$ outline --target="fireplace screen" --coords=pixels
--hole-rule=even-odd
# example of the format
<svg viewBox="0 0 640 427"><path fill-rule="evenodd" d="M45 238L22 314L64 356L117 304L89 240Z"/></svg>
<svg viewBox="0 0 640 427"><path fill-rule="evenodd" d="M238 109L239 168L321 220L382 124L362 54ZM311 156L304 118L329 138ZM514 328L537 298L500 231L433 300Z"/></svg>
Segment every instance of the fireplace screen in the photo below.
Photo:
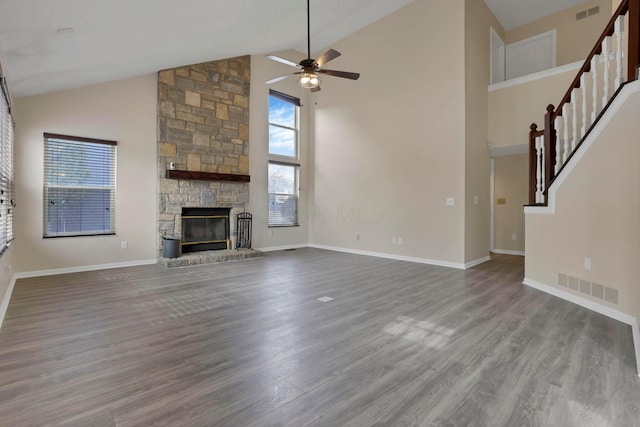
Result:
<svg viewBox="0 0 640 427"><path fill-rule="evenodd" d="M229 216L230 208L182 208L182 253L209 250L216 250L227 249L227 241L230 236Z"/></svg>

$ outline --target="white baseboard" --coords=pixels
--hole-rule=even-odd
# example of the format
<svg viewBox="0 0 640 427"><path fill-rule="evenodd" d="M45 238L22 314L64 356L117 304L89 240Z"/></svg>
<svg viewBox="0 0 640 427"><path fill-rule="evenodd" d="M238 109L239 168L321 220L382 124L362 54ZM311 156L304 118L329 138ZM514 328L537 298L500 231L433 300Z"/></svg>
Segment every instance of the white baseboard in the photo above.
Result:
<svg viewBox="0 0 640 427"><path fill-rule="evenodd" d="M466 263L465 262L464 268L467 269L468 269L481 264L487 262L491 260L491 258L490 256L486 256L470 262Z"/></svg>
<svg viewBox="0 0 640 427"><path fill-rule="evenodd" d="M462 263L457 263L444 261L420 258L391 254L359 250L323 245L313 244L309 244L308 247L333 251L360 255L371 256L381 258L412 262L437 266L459 269L465 269L466 265Z"/></svg>
<svg viewBox="0 0 640 427"><path fill-rule="evenodd" d="M640 331L638 328L638 323L636 318L632 316L582 297L578 296L552 286L546 285L528 278L525 278L523 282L524 285L531 287L565 300L576 304L631 326L632 330L636 360L636 366L638 375L640 376Z"/></svg>
<svg viewBox="0 0 640 427"><path fill-rule="evenodd" d="M105 264L82 266L64 268L43 270L26 272L17 273L14 275L16 279L37 277L55 275L73 273L108 269L128 267L147 265L155 264L159 261L155 259L122 262Z"/></svg>
<svg viewBox="0 0 640 427"><path fill-rule="evenodd" d="M271 247L259 248L253 248L256 250L263 252L270 252L288 250L304 248L308 247L308 245L306 244L295 244L293 245L275 246Z"/></svg>
<svg viewBox="0 0 640 427"><path fill-rule="evenodd" d="M0 302L0 328L1 328L5 317L14 287L17 279L15 274L13 274L8 287L5 294Z"/></svg>
<svg viewBox="0 0 640 427"><path fill-rule="evenodd" d="M493 249L491 252L498 254L510 255L519 256L525 256L525 252L523 251L502 250L500 249Z"/></svg>

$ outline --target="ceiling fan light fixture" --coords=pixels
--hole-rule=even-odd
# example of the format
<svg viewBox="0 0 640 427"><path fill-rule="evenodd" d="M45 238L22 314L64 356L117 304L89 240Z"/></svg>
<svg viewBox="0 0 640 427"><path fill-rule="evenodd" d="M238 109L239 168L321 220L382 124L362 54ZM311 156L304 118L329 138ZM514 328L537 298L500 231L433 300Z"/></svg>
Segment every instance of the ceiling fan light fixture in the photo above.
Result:
<svg viewBox="0 0 640 427"><path fill-rule="evenodd" d="M320 83L320 79L318 75L314 73L310 72L305 72L300 75L298 81L300 86L304 88L311 89L318 87Z"/></svg>

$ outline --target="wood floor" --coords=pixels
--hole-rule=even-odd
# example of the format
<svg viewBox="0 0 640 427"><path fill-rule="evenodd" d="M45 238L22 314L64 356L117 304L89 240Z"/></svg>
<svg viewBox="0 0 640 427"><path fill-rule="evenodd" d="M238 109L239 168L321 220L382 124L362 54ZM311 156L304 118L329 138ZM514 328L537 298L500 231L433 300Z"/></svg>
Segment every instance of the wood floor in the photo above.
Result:
<svg viewBox="0 0 640 427"><path fill-rule="evenodd" d="M494 260L466 271L311 249L266 254L264 258L167 270L155 265L18 280L0 336L0 426L140 426L163 425L188 426L371 426L625 426L640 425L640 382L636 374L631 331L629 326L522 285L523 267L521 257L495 256ZM335 299L326 303L316 300L324 295Z"/></svg>

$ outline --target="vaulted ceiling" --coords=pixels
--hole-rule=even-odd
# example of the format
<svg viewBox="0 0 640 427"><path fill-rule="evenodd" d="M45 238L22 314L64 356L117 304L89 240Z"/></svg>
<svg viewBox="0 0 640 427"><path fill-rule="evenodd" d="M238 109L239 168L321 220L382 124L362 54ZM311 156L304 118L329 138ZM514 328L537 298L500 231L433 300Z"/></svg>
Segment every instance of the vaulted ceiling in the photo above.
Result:
<svg viewBox="0 0 640 427"><path fill-rule="evenodd" d="M6 61L14 95L20 97L55 91L144 74L181 65L248 54L256 54L291 49L306 51L306 5L304 0L86 0L1 0L0 5L0 42ZM311 51L318 51L413 1L409 0L311 0ZM506 28L511 28L577 4L582 0L485 0L496 16Z"/></svg>

